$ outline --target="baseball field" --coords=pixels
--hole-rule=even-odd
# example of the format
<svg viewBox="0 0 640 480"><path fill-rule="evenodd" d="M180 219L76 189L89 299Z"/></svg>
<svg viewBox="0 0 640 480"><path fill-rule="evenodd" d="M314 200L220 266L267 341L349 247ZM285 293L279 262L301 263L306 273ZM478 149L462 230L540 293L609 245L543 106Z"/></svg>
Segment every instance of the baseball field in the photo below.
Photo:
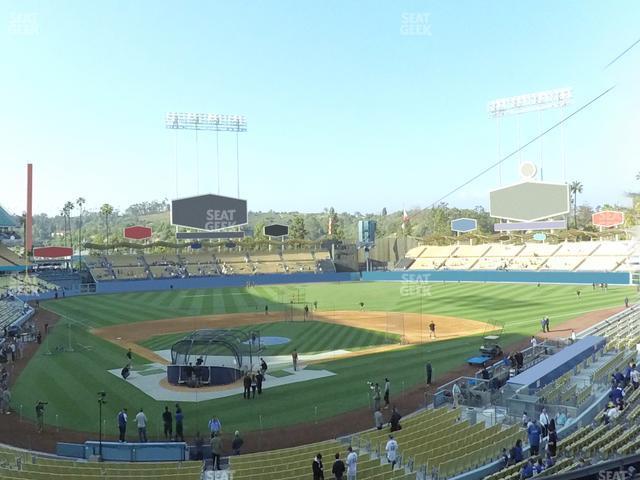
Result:
<svg viewBox="0 0 640 480"><path fill-rule="evenodd" d="M294 347L301 355L336 352L306 365L306 369L330 371L332 376L265 389L259 400L246 401L239 395L204 401L181 402L185 415L185 433L191 437L197 430L206 431L207 419L216 414L228 430L238 429L244 432L315 422L369 405L368 381L380 381L390 377L392 400L424 383L424 362L432 361L436 380L464 363L466 358L477 354L481 336L492 328L503 328L502 346L518 343L540 330L540 317L549 315L552 333L565 338L570 332L553 328L593 311L622 305L626 296L636 295L632 287L609 287L608 291L582 286L579 298L575 286L438 283L424 285L418 290L399 283L366 283L357 282L153 292L75 297L44 302L40 305L61 317L18 379L11 402L28 418L33 418L35 400L47 401L46 422L50 427L89 432L98 431L97 391L107 391L103 425L107 435L116 434L116 414L123 405L133 414L142 406L150 420L149 436L160 438L162 409L173 402L156 401L140 389L108 371L125 365L127 348L134 350L134 371L157 360L157 351L168 349L176 341L198 328L232 328L258 330L262 336L287 337L288 343L269 347L268 355L289 355ZM303 322L300 314L285 322L286 298L302 298L312 309L309 321ZM432 320L437 326L438 339L429 341L427 327ZM269 316L264 313L265 305L269 305Z"/></svg>

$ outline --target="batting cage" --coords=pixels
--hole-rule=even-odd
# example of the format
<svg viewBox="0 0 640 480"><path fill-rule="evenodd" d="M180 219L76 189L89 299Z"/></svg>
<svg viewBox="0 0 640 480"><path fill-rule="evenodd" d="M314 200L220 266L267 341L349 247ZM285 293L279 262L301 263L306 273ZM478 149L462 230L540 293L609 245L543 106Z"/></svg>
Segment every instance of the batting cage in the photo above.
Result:
<svg viewBox="0 0 640 480"><path fill-rule="evenodd" d="M185 383L191 386L208 385L220 385L232 383L240 378L244 372L253 370L261 350L261 345L259 332L249 332L240 330L220 329L196 330L171 346L171 357L172 365L167 369L168 381L172 384L180 384Z"/></svg>

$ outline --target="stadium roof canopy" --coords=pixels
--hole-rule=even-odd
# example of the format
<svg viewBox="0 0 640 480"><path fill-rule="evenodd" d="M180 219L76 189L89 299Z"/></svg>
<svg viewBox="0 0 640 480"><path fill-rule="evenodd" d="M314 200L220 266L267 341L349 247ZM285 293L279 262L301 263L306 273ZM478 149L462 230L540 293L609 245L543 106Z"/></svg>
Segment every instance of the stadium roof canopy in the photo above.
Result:
<svg viewBox="0 0 640 480"><path fill-rule="evenodd" d="M1 205L0 208L0 227L15 228L19 226L12 215L7 212Z"/></svg>

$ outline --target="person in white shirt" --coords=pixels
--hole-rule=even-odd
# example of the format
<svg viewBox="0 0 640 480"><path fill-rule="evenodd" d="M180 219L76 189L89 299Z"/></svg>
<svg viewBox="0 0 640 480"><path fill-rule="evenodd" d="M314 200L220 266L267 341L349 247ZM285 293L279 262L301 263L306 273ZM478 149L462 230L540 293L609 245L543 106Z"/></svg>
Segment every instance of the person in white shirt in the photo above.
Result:
<svg viewBox="0 0 640 480"><path fill-rule="evenodd" d="M347 480L356 480L357 470L357 464L358 456L356 452L355 453L350 445L348 448L348 454L346 459L347 469Z"/></svg>
<svg viewBox="0 0 640 480"><path fill-rule="evenodd" d="M135 419L137 425L139 436L139 441L143 443L147 442L147 436L146 432L147 422L147 418L143 411L142 407L136 416Z"/></svg>
<svg viewBox="0 0 640 480"><path fill-rule="evenodd" d="M460 386L456 383L455 382L452 388L453 405L456 409L459 405L461 397L461 391Z"/></svg>
<svg viewBox="0 0 640 480"><path fill-rule="evenodd" d="M389 439L387 443L385 448L387 459L391 466L392 470L393 470L397 461L398 445L397 441L394 439L393 435L389 435Z"/></svg>
<svg viewBox="0 0 640 480"><path fill-rule="evenodd" d="M631 370L630 375L630 379L633 385L634 389L638 389L640 386L640 371L638 371L637 367L635 367Z"/></svg>
<svg viewBox="0 0 640 480"><path fill-rule="evenodd" d="M543 408L541 413L539 417L539 422L542 428L542 437L546 437L548 432L548 426L550 422L550 418L546 410L546 408Z"/></svg>
<svg viewBox="0 0 640 480"><path fill-rule="evenodd" d="M576 335L575 330L572 330L571 333L571 343L575 343L576 341Z"/></svg>
<svg viewBox="0 0 640 480"><path fill-rule="evenodd" d="M530 341L531 345L534 349L535 352L535 347L536 347L538 343L536 338L534 337L536 336L532 336Z"/></svg>

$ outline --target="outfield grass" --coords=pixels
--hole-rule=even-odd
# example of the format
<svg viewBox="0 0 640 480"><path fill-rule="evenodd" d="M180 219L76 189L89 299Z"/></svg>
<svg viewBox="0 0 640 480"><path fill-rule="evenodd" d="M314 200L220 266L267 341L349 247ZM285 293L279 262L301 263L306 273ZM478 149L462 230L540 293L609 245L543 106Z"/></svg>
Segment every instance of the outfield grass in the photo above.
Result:
<svg viewBox="0 0 640 480"><path fill-rule="evenodd" d="M396 343L400 343L400 336L391 334L340 325L314 321L302 322L297 322L281 322L243 326L237 329L249 333L253 331L259 331L262 337L270 336L290 338L290 342L279 345L266 346L263 355L277 355L290 354L294 348L300 353L315 353L340 349L351 350L360 349L366 347ZM175 342L185 337L185 333L172 334L153 336L140 344L154 351L170 349ZM211 354L228 354L228 350L222 347L220 349L211 351Z"/></svg>
<svg viewBox="0 0 640 480"><path fill-rule="evenodd" d="M97 411L96 392L104 390L109 393L105 413L107 433L116 434L116 413L123 405L134 411L143 406L150 419L150 432L153 437L160 426L160 415L165 403L154 401L136 388L108 373L108 369L121 368L125 351L90 334L88 328L170 317L263 310L266 302L274 308L298 288L304 288L308 302L317 301L320 310L357 310L362 300L369 311L419 312L505 323L504 344L520 340L539 330L539 318L544 315L550 315L552 326L594 310L621 305L625 296L636 296L632 287L610 287L608 292L583 287L580 299L576 297L576 287L551 285L432 284L427 297L404 296L399 283L342 283L226 289L135 293L78 297L46 302L40 305L62 315L62 319L20 377L13 393L13 403L16 407L23 404L25 416L34 417L33 405L37 399L49 400L47 423L85 431L97 432ZM368 405L367 380L381 381L387 375L392 381L392 397L422 382L425 361L433 362L435 380L477 352L480 338L467 337L417 346L403 350L327 362L313 368L325 368L337 374L333 377L266 390L260 400L244 401L240 398L227 398L205 402L184 404L186 433L192 434L197 430L206 430L206 421L213 414L220 416L227 430L237 429L248 431L312 421ZM45 355L47 349L66 345L70 334L76 352ZM329 345L319 338L316 346L305 347L315 351ZM140 364L146 361L136 357L133 363ZM314 328L313 322L308 322L305 328Z"/></svg>

